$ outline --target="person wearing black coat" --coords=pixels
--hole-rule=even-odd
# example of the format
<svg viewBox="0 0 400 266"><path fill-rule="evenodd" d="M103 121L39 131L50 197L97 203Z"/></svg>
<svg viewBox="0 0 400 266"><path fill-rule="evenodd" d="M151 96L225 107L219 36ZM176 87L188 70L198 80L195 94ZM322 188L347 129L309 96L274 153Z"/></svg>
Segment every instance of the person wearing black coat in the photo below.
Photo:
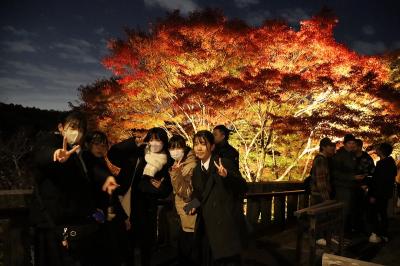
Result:
<svg viewBox="0 0 400 266"><path fill-rule="evenodd" d="M129 245L125 221L128 217L125 213L123 209L116 193L113 193L118 186L109 165L105 159L108 149L108 138L103 132L95 131L90 133L87 139L87 143L88 149L84 151L83 156L89 170L89 174L95 178L101 178L107 180L102 184L96 184L95 195L96 207L104 212L105 217L105 221L101 224L99 232L97 233L100 240L96 248L101 259L102 265L115 266L119 266L126 261L128 257Z"/></svg>
<svg viewBox="0 0 400 266"><path fill-rule="evenodd" d="M229 144L229 136L231 131L223 125L218 125L213 129L213 133L215 142L215 146L214 153L217 156L221 158L225 158L231 160L237 168L238 170L239 168L239 153L234 147Z"/></svg>
<svg viewBox="0 0 400 266"><path fill-rule="evenodd" d="M168 170L172 164L172 160L168 153L168 138L166 132L160 128L152 128L143 141L149 144L137 145L135 138L130 138L112 146L108 152L107 156L111 163L120 168L120 172L116 177L117 183L121 186L116 190L121 195L125 194L131 186L131 211L129 221L131 225L131 237L133 246L138 247L140 251L142 265L151 265L152 251L155 245L157 228L157 215L158 199L166 198L172 193L172 187ZM149 152L168 155L166 161L162 157L157 160L153 160L149 158ZM131 253L130 266L134 263L133 251ZM157 165L149 169L149 165L148 161Z"/></svg>
<svg viewBox="0 0 400 266"><path fill-rule="evenodd" d="M343 147L339 148L333 158L333 181L335 192L335 199L344 204L344 229L346 238L351 238L352 234L352 230L354 227L354 221L355 197L354 190L360 180L365 177L362 175L357 175L357 163L355 154L356 138L351 134L346 134L343 143Z"/></svg>
<svg viewBox="0 0 400 266"><path fill-rule="evenodd" d="M377 150L377 153L380 158L376 165L369 187L368 193L370 205L371 213L372 232L370 238L370 242L380 242L381 239L388 241L388 201L392 198L397 170L396 164L393 158L390 156L393 149L391 145L387 143L382 143Z"/></svg>
<svg viewBox="0 0 400 266"><path fill-rule="evenodd" d="M44 134L37 141L33 154L33 160L35 164L35 182L34 195L31 203L30 220L35 230L35 265L47 266L72 265L77 262L81 265L95 265L96 255L92 247L96 241L94 232L98 231L98 224L101 219L101 214L97 213L94 197L94 191L96 184L103 184L105 180L100 175L98 179L94 179L88 173L88 168L83 159L81 145L86 129L86 121L83 115L77 112L72 112L65 116L59 124L59 132L51 134Z"/></svg>
<svg viewBox="0 0 400 266"><path fill-rule="evenodd" d="M366 217L367 211L367 196L366 189L371 178L374 170L375 166L374 162L371 156L367 152L363 150L363 141L360 139L356 139L356 147L355 151L356 165L356 175L361 175L364 177L360 180L357 180L353 191L354 195L354 213L353 228L355 232L361 233L365 233L367 228L366 229L367 221Z"/></svg>
<svg viewBox="0 0 400 266"><path fill-rule="evenodd" d="M194 169L192 181L193 183L193 198L199 201L201 205L190 209L190 213L198 212L198 217L195 232L197 238L201 239L202 253L202 258L201 265L240 265L240 253L242 249L242 243L243 221L242 196L245 192L247 188L246 183L234 164L230 160L219 157L211 153L214 148L214 139L212 133L208 131L199 131L194 137L194 149L196 156L200 161Z"/></svg>

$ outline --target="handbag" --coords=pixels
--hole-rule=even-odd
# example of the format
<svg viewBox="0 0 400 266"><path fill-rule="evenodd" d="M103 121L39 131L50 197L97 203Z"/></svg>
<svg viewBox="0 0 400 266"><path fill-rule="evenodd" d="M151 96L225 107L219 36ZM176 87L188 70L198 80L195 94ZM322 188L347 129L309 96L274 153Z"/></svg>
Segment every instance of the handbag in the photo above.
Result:
<svg viewBox="0 0 400 266"><path fill-rule="evenodd" d="M131 210L131 194L133 181L135 177L138 165L139 165L140 159L141 158L138 158L136 164L134 172L130 183L129 188L125 194L123 195L118 196L122 207L126 215L130 218Z"/></svg>

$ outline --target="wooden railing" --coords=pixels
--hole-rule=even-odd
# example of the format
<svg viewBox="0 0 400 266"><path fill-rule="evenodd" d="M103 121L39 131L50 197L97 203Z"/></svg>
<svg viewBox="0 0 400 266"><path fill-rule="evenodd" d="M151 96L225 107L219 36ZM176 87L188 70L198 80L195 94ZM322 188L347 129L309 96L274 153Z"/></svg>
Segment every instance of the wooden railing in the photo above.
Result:
<svg viewBox="0 0 400 266"><path fill-rule="evenodd" d="M249 190L245 198L245 212L247 220L251 225L255 226L255 230L264 228L270 225L276 225L278 229L284 229L287 225L289 223L295 220L294 212L302 208L309 206L309 197L306 193L303 182L290 182L270 182L252 183L248 184Z"/></svg>
<svg viewBox="0 0 400 266"><path fill-rule="evenodd" d="M326 250L332 250L331 240L334 234L339 237L337 240L339 244L337 252L342 256L343 250L344 233L343 206L343 202L338 202L334 200L328 200L321 203L296 211L294 214L297 218L298 223L297 228L296 261L302 265L303 237L308 234L309 252L308 265L315 265L316 257L316 244L317 238L326 237Z"/></svg>

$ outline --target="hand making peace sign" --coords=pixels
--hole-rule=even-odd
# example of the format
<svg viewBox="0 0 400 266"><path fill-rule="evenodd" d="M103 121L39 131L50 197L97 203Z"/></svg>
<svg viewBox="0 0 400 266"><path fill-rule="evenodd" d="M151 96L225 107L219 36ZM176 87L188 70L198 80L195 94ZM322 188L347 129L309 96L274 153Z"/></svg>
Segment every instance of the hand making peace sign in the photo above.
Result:
<svg viewBox="0 0 400 266"><path fill-rule="evenodd" d="M183 164L183 162L182 164L180 159L179 161L175 161L172 167L173 170L176 170L181 168Z"/></svg>
<svg viewBox="0 0 400 266"><path fill-rule="evenodd" d="M222 165L221 158L219 158L219 165L215 160L214 163L218 171L218 174L222 177L226 177L228 173L227 172L226 168Z"/></svg>
<svg viewBox="0 0 400 266"><path fill-rule="evenodd" d="M58 161L58 162L62 163L66 162L73 153L77 152L77 151L80 147L80 145L78 145L74 146L71 150L67 151L68 146L67 145L67 140L65 136L63 139L63 147L62 149L58 149L54 152L53 156L53 160L54 162Z"/></svg>

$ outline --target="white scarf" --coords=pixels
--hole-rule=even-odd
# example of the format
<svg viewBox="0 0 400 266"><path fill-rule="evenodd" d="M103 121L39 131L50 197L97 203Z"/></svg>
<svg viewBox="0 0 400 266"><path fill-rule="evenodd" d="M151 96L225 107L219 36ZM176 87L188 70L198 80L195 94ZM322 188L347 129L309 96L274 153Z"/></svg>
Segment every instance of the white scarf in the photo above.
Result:
<svg viewBox="0 0 400 266"><path fill-rule="evenodd" d="M154 177L157 172L160 171L167 162L167 155L164 153L154 153L147 149L146 152L145 157L146 165L142 174Z"/></svg>

